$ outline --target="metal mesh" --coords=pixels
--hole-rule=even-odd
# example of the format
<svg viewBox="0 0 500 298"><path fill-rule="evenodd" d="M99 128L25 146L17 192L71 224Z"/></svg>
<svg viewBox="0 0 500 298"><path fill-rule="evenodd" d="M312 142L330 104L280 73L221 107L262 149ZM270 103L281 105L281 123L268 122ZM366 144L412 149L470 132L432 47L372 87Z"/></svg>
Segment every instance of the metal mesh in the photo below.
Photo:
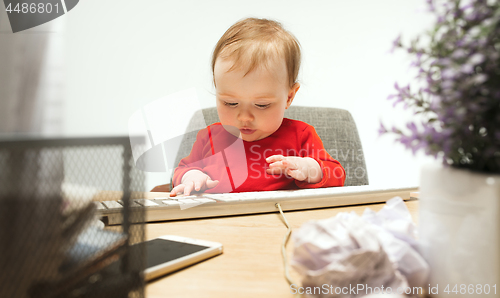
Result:
<svg viewBox="0 0 500 298"><path fill-rule="evenodd" d="M129 137L97 138L0 140L0 297L144 297L144 283L141 272L144 268L144 252L139 249L131 250L129 245L144 241L144 208L130 208L130 200L141 197L144 190L144 174L133 167ZM94 201L120 200L123 207L123 225L105 228L98 218Z"/></svg>

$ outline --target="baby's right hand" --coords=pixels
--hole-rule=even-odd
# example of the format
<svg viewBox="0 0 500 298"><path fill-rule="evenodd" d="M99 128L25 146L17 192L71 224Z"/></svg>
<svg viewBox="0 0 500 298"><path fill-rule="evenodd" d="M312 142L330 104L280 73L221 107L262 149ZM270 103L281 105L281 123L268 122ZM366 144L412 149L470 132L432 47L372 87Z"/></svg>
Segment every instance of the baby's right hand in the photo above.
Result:
<svg viewBox="0 0 500 298"><path fill-rule="evenodd" d="M197 192L212 188L219 184L219 180L212 180L208 175L201 171L197 170L190 170L184 174L181 180L181 184L180 184L173 188L170 194L171 197L175 196L178 194L183 192L184 195L189 195L193 190Z"/></svg>

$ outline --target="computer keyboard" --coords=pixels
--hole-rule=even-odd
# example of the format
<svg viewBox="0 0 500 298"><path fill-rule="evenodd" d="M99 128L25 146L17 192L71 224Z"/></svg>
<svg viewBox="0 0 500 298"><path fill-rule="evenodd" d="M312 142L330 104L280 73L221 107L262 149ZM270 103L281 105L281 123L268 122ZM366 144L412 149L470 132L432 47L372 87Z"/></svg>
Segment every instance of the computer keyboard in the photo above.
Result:
<svg viewBox="0 0 500 298"><path fill-rule="evenodd" d="M174 220L183 219L259 213L277 212L276 203L280 203L283 210L298 210L382 202L397 196L406 200L410 198L410 192L417 191L418 187L388 188L374 187L368 186L355 186L311 189L251 192L216 194L202 194L186 196L169 197L169 193L145 193L145 198L132 200L131 208L145 208L147 222ZM119 201L110 201L94 202L103 221L110 225L121 224L123 202Z"/></svg>

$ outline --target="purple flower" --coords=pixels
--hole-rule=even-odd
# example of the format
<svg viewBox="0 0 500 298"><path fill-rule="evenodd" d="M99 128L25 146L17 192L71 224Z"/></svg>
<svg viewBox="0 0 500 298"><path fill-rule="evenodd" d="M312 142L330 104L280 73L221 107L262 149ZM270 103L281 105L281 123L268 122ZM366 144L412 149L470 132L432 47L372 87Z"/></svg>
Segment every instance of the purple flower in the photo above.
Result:
<svg viewBox="0 0 500 298"><path fill-rule="evenodd" d="M465 20L470 22L474 21L478 19L479 15L477 12L476 12L473 11L469 13L464 15Z"/></svg>
<svg viewBox="0 0 500 298"><path fill-rule="evenodd" d="M463 12L470 9L471 8L473 8L473 5L471 3L467 3L461 2L459 9L459 10Z"/></svg>
<svg viewBox="0 0 500 298"><path fill-rule="evenodd" d="M395 48L399 47L400 45L401 47L401 35L397 35L399 36L392 42L392 46L389 52L392 53L394 52Z"/></svg>
<svg viewBox="0 0 500 298"><path fill-rule="evenodd" d="M465 64L460 67L460 71L463 73L470 74L474 71L474 65L470 64Z"/></svg>
<svg viewBox="0 0 500 298"><path fill-rule="evenodd" d="M389 132L382 124L379 133L390 133L398 136L397 140L414 153L423 148L427 154L441 158L446 165L472 168L481 171L500 173L500 83L496 82L500 73L500 50L498 46L498 36L500 36L500 20L496 15L500 8L500 1L476 0L442 0L443 7L436 7L434 0L427 0L429 11L436 15L437 20L433 29L428 31L429 44L421 48L418 36L406 48L401 43L401 35L394 40L392 46L405 48L410 55L415 56L410 65L418 70L416 79L420 81L420 88L412 90L409 84L403 87L395 82L394 86L396 93L389 96L395 106L403 101L405 107L416 107L415 112L430 120L418 124L411 122L406 124L407 131L403 132L393 126Z"/></svg>
<svg viewBox="0 0 500 298"><path fill-rule="evenodd" d="M379 137L384 134L387 133L387 130L381 121L380 124L378 131L378 135Z"/></svg>
<svg viewBox="0 0 500 298"><path fill-rule="evenodd" d="M440 99L442 99L438 96L434 96L432 100L431 99L430 108L431 110L435 110L439 109L440 105Z"/></svg>
<svg viewBox="0 0 500 298"><path fill-rule="evenodd" d="M453 79L457 72L455 69L451 68L446 68L445 70L441 72L441 77L446 80L451 79Z"/></svg>
<svg viewBox="0 0 500 298"><path fill-rule="evenodd" d="M480 73L481 74L478 74L472 77L472 81L476 84L481 84L485 82L488 78L488 75Z"/></svg>
<svg viewBox="0 0 500 298"><path fill-rule="evenodd" d="M442 89L446 90L447 89L452 89L454 86L454 81L452 80L443 80L442 84L441 85Z"/></svg>
<svg viewBox="0 0 500 298"><path fill-rule="evenodd" d="M433 1L434 0L426 0L427 4L428 7L430 12L434 12L435 11L435 7Z"/></svg>
<svg viewBox="0 0 500 298"><path fill-rule="evenodd" d="M398 91L400 91L400 88L398 83L396 81L394 84L394 88Z"/></svg>
<svg viewBox="0 0 500 298"><path fill-rule="evenodd" d="M392 127L391 130L392 133L399 134L402 132L395 127Z"/></svg>
<svg viewBox="0 0 500 298"><path fill-rule="evenodd" d="M406 147L404 148L411 149L412 147L412 145L415 140L412 136L402 135L401 135L398 140Z"/></svg>
<svg viewBox="0 0 500 298"><path fill-rule="evenodd" d="M418 133L418 129L415 123L411 122L410 122L408 123L407 124L407 128L414 134L412 135L417 135Z"/></svg>
<svg viewBox="0 0 500 298"><path fill-rule="evenodd" d="M482 63L485 59L485 56L481 53L476 53L469 57L469 58L467 62L468 64L475 65Z"/></svg>
<svg viewBox="0 0 500 298"><path fill-rule="evenodd" d="M455 50L451 56L451 57L455 59L459 59L464 58L467 54L467 53L464 49L460 48L456 49L458 50Z"/></svg>
<svg viewBox="0 0 500 298"><path fill-rule="evenodd" d="M452 62L450 58L441 58L437 60L437 64L444 66L448 66L451 65Z"/></svg>
<svg viewBox="0 0 500 298"><path fill-rule="evenodd" d="M469 111L478 112L482 110L481 106L475 103L471 103L468 105L468 109Z"/></svg>
<svg viewBox="0 0 500 298"><path fill-rule="evenodd" d="M401 95L397 95L397 100L394 101L393 106L394 107L398 104L402 102L403 102L403 97Z"/></svg>

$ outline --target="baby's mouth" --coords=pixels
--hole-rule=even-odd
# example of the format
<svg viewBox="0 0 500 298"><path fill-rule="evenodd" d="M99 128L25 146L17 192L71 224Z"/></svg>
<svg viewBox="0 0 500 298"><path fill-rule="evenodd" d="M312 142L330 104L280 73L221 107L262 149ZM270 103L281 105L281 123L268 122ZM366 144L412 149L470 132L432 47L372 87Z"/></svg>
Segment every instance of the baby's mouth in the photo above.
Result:
<svg viewBox="0 0 500 298"><path fill-rule="evenodd" d="M255 132L256 131L255 129L241 128L240 131L242 134L251 134Z"/></svg>

